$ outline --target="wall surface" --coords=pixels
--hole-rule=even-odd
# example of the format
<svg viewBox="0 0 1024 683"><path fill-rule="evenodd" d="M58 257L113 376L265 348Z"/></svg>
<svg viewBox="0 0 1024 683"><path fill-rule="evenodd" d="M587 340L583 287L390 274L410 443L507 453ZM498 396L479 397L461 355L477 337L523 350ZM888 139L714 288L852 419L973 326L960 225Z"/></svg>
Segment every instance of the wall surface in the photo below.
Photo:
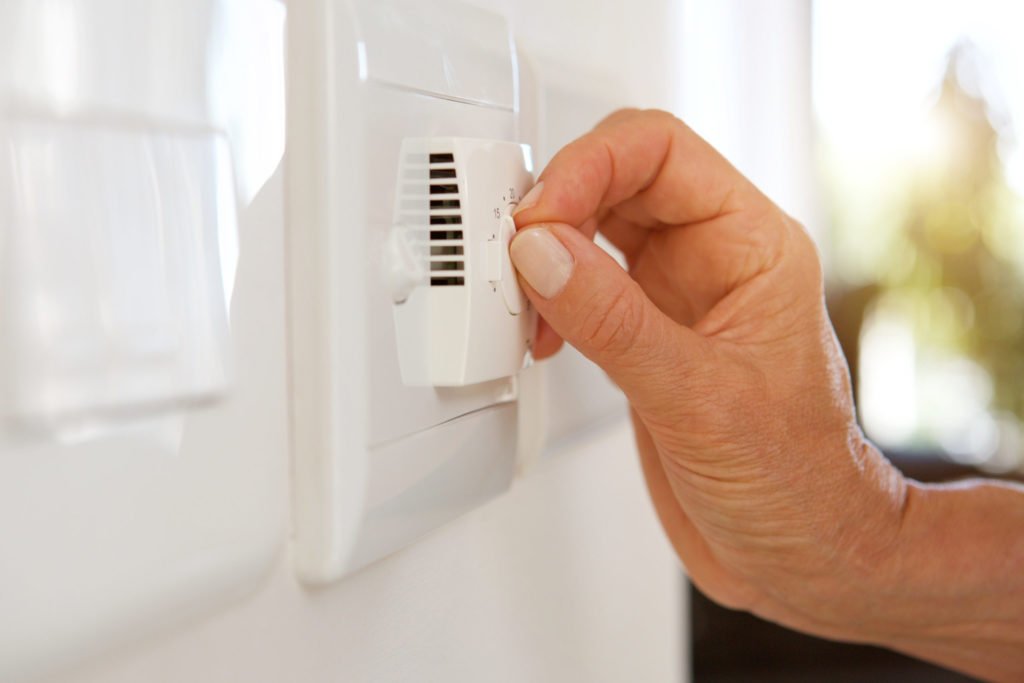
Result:
<svg viewBox="0 0 1024 683"><path fill-rule="evenodd" d="M681 80L683 84L678 110L688 124L724 154L742 172L795 219L801 221L820 245L826 236L823 211L819 203L814 151L815 133L811 99L811 4L809 0L775 0L753 3L736 0L691 0L682 4Z"/></svg>
<svg viewBox="0 0 1024 683"><path fill-rule="evenodd" d="M647 500L627 423L622 420L560 442L543 463L502 497L438 531L413 546L325 589L307 590L296 581L284 546L273 570L256 592L215 616L145 640L54 680L68 682L246 681L252 683L279 681L675 681L685 679L686 634L681 573ZM610 0L477 0L473 3L506 15L525 55L544 67L538 75L548 88L546 146L552 150L597 120L581 121L610 102L673 108L679 81L675 68L682 27L677 6L667 0L627 3ZM255 204L261 212L259 238L274 246L283 243L283 190L278 178L266 186ZM270 361L261 372L283 379L285 358ZM264 248L248 244L243 234L241 258ZM277 283L282 275L267 267L266 282ZM288 453L281 450L280 473L286 472ZM268 311L284 324L283 309Z"/></svg>
<svg viewBox="0 0 1024 683"><path fill-rule="evenodd" d="M259 593L222 615L61 680L94 683L197 681L680 681L685 646L679 572L649 507L635 460L628 426L621 424L579 443L577 448L544 465L505 496L409 548L329 588L309 593L296 583L284 558Z"/></svg>

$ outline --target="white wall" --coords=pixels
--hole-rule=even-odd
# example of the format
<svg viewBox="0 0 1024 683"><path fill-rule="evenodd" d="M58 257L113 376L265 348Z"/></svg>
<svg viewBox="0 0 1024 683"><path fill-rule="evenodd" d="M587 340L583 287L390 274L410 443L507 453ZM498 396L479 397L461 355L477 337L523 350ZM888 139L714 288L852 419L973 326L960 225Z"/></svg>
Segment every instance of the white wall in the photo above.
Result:
<svg viewBox="0 0 1024 683"><path fill-rule="evenodd" d="M680 571L648 504L627 424L622 423L574 442L496 501L438 531L416 545L324 590L309 591L295 581L283 545L276 566L257 591L216 616L163 634L53 680L67 682L270 681L672 681L684 679L687 636ZM605 100L680 110L784 206L806 220L813 214L813 195L808 193L810 124L803 108L807 62L803 30L808 18L806 0L760 3L653 0L472 0L476 4L506 13L526 55L550 66L538 76L563 94L549 103L548 144L556 144L579 132L572 123L573 94L605 90L589 108ZM261 229L243 235L242 259L255 238L273 246L283 244L283 191L279 176L257 197ZM286 360L281 356L261 368L266 375L283 380ZM288 453L280 449L280 494L285 496ZM281 281L282 273L268 269L260 288ZM284 325L284 310L268 311Z"/></svg>
<svg viewBox="0 0 1024 683"><path fill-rule="evenodd" d="M284 559L258 594L227 613L63 680L93 683L199 681L679 681L685 647L679 572L650 510L636 464L629 429L623 424L580 444L576 451L549 463L501 499L443 529L418 544L328 589L308 593L295 582Z"/></svg>
<svg viewBox="0 0 1024 683"><path fill-rule="evenodd" d="M686 120L781 207L803 223L819 243L824 237L824 220L818 198L814 124L811 95L811 0L767 0L759 3L740 0L688 0L683 3L682 81L683 85L679 110Z"/></svg>
<svg viewBox="0 0 1024 683"><path fill-rule="evenodd" d="M499 499L435 533L414 546L324 590L309 591L295 582L284 547L273 571L256 593L219 615L143 642L55 680L81 683L131 681L415 681L677 681L685 678L686 633L681 573L648 503L627 423L623 422L574 442ZM600 100L672 108L676 100L675 54L680 40L677 8L667 0L627 3L610 0L477 0L477 4L506 13L526 53L544 63L565 65L540 74L547 82L570 88L573 73L581 70L608 92ZM282 214L282 185L275 180L256 201L270 218ZM547 121L552 145L578 132L554 108ZM269 236L276 245L283 238L279 232ZM281 452L281 472L289 454Z"/></svg>

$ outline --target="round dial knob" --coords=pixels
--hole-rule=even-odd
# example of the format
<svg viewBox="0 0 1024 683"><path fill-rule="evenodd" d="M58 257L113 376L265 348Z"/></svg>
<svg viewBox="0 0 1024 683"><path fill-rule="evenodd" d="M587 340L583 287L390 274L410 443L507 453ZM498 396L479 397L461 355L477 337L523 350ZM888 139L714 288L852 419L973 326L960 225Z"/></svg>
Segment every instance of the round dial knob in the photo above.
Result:
<svg viewBox="0 0 1024 683"><path fill-rule="evenodd" d="M501 278L498 284L507 308L512 315L519 315L526 307L526 298L519 285L518 279L509 255L509 246L516 232L516 226L510 214L506 213L501 219L497 240L500 246L501 260Z"/></svg>

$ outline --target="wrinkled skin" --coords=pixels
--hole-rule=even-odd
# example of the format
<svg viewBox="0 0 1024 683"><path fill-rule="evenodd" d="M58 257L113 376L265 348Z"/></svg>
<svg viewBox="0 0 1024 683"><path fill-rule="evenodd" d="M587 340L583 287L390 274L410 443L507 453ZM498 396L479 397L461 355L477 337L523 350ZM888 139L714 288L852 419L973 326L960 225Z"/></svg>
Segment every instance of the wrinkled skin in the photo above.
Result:
<svg viewBox="0 0 1024 683"><path fill-rule="evenodd" d="M716 601L807 632L845 640L879 643L997 680L1024 676L1024 623L1018 618L998 646L957 649L977 633L954 622L963 609L953 596L940 610L929 606L943 582L957 580L931 569L926 527L966 524L972 513L951 516L949 495L906 481L863 436L856 421L848 373L825 309L820 261L809 235L681 122L665 112L631 111L616 112L592 132L561 150L541 176L543 184L515 215L520 231L511 249L525 290L543 317L534 351L540 359L556 353L564 339L604 369L629 397L638 448L650 493L665 531L695 584ZM571 274L558 292L544 297L531 284L523 234L532 229L549 230L572 256ZM1020 537L1024 538L1024 497L1020 490L997 486L984 497L1006 507ZM628 272L591 242L599 231L626 256ZM976 553L992 553L1005 541L995 538ZM926 627L948 620L931 638ZM1024 559L1020 541L1010 556ZM988 565L974 579L987 582Z"/></svg>

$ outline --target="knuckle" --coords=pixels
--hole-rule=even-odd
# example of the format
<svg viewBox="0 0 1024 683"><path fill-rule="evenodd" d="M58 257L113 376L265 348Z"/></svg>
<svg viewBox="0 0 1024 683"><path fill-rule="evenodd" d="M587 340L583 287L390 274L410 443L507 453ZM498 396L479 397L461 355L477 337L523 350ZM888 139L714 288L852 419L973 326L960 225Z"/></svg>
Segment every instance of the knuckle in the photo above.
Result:
<svg viewBox="0 0 1024 683"><path fill-rule="evenodd" d="M643 113L641 110L634 108L620 108L605 117L598 125L598 127L604 126L631 119Z"/></svg>
<svg viewBox="0 0 1024 683"><path fill-rule="evenodd" d="M812 282L820 287L824 281L824 273L820 255L814 242L807 232L800 226L798 226L800 234L801 254L802 258L806 265L806 271Z"/></svg>
<svg viewBox="0 0 1024 683"><path fill-rule="evenodd" d="M684 121L671 112L658 109L652 109L645 112L653 124L661 126L669 130L674 135L684 135L692 133L692 132Z"/></svg>
<svg viewBox="0 0 1024 683"><path fill-rule="evenodd" d="M793 264L801 276L801 281L805 286L815 290L823 287L824 279L824 273L820 255L813 239L803 225L797 221L787 216L788 240Z"/></svg>
<svg viewBox="0 0 1024 683"><path fill-rule="evenodd" d="M643 111L643 115L653 121L675 125L681 122L679 118L670 112L660 109L648 109Z"/></svg>
<svg viewBox="0 0 1024 683"><path fill-rule="evenodd" d="M671 126L682 125L682 121L675 115L665 110L657 109L624 108L615 111L602 120L599 126L641 122L651 124Z"/></svg>
<svg viewBox="0 0 1024 683"><path fill-rule="evenodd" d="M588 303L587 309L589 313L583 318L580 329L581 338L586 348L599 353L617 353L627 350L635 343L639 331L643 324L643 307L637 304L628 287L623 286L608 294L594 295Z"/></svg>

